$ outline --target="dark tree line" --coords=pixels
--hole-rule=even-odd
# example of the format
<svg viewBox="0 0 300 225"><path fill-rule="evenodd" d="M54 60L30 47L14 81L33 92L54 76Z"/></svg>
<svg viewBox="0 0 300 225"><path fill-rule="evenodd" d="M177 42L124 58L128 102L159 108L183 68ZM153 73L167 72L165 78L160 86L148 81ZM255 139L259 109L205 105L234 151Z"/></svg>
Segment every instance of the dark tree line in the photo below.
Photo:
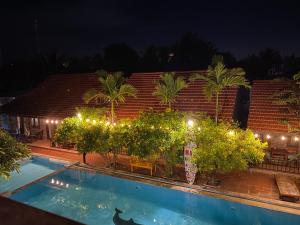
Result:
<svg viewBox="0 0 300 225"><path fill-rule="evenodd" d="M225 63L228 67L239 66L245 69L247 77L250 81L254 79L271 79L277 76L288 76L300 70L300 58L293 55L284 57L277 51L273 49L265 49L256 54L251 55L241 60L236 60L232 54L228 52L221 52L210 42L204 40L193 33L187 33L175 43L163 46L149 46L142 51L138 51L123 43L111 44L104 48L102 52L93 56L83 57L74 57L55 53L49 54L40 54L30 59L17 61L12 64L3 65L0 70L0 94L20 91L31 88L51 74L56 73L79 73L94 72L99 69L103 69L109 71L115 71L122 70L127 77L133 72L170 71L195 70L206 69L210 62L213 55L218 54L223 54Z"/></svg>

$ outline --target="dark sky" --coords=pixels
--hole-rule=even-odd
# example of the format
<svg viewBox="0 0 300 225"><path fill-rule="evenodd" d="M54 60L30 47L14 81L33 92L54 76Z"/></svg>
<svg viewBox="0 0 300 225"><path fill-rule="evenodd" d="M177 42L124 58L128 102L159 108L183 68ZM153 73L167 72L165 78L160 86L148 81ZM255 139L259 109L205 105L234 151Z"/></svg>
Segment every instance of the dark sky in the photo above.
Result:
<svg viewBox="0 0 300 225"><path fill-rule="evenodd" d="M200 37L212 42L221 50L229 51L239 58L255 52L262 48L271 47L278 49L284 54L295 53L300 56L300 15L297 1L266 1L262 0L242 1L211 1L191 1L187 0L175 1L162 0L158 1L153 1L108 0L104 1L98 0L61 0L57 1L29 0L17 1L11 0L0 5L0 23L1 27L0 44L1 55L6 60L16 57L25 57L31 55L35 50L34 20L38 19L38 30L41 48L42 52L56 52L80 55L94 54L100 51L105 45L116 42L125 42L134 48L141 49L150 44L158 45L169 44L175 41L185 32L197 32Z"/></svg>

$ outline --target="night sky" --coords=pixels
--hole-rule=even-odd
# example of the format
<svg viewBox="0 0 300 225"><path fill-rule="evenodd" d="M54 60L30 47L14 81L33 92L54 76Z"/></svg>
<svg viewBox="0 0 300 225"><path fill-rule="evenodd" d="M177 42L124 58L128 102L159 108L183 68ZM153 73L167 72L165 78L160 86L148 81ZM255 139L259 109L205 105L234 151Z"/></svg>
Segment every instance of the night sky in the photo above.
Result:
<svg viewBox="0 0 300 225"><path fill-rule="evenodd" d="M0 15L1 32L0 39L0 56L6 61L16 58L27 58L36 52L34 20L38 20L38 34L41 52L55 52L81 56L95 54L101 51L105 45L118 42L124 42L140 51L150 44L157 45L170 44L178 40L184 32L196 32L201 37L214 43L216 47L223 51L229 51L239 58L246 56L263 48L270 47L280 50L284 55L294 53L300 56L300 15L297 1L265 1L261 0L243 1L187 1L154 1L106 0L108 1L76 0L42 1L17 1L11 0L1 4Z"/></svg>

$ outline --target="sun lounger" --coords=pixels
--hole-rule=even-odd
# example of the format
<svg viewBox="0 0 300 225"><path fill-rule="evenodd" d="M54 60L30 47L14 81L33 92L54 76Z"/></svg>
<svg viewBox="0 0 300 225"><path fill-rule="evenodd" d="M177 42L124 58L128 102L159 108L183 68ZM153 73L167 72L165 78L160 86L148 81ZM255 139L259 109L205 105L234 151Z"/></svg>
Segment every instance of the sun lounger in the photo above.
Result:
<svg viewBox="0 0 300 225"><path fill-rule="evenodd" d="M280 198L285 201L290 201L294 202L299 201L300 195L300 193L295 183L293 178L287 176L281 175L276 175L275 177L276 181L279 191Z"/></svg>

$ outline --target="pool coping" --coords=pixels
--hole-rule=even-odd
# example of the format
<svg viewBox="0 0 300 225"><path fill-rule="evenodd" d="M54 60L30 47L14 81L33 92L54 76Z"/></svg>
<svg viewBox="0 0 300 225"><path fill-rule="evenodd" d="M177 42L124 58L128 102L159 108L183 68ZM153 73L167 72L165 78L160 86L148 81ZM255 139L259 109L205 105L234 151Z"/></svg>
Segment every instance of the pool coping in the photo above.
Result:
<svg viewBox="0 0 300 225"><path fill-rule="evenodd" d="M200 185L192 185L185 183L177 181L173 181L162 178L155 177L133 173L115 169L107 168L104 167L100 168L78 163L68 168L73 169L86 170L100 173L106 175L114 176L119 178L128 179L134 181L142 182L148 184L172 189L195 194L207 196L230 201L248 205L263 208L280 212L288 213L300 216L300 204L299 206L294 203L284 202L280 200L264 198L256 196L245 194L227 191L220 191L213 189L208 186Z"/></svg>

